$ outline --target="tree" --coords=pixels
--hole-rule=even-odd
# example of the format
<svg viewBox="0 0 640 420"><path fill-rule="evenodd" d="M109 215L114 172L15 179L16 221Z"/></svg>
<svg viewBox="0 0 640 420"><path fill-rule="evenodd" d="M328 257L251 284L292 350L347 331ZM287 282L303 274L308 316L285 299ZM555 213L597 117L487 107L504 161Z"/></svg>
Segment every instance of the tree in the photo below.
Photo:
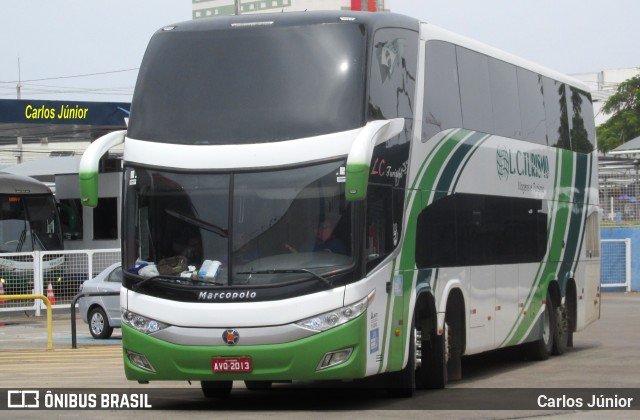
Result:
<svg viewBox="0 0 640 420"><path fill-rule="evenodd" d="M597 128L598 144L599 151L607 152L628 141L640 136L640 74L623 82L619 85L615 94L610 97L605 103L602 109L605 113L613 115L606 122Z"/></svg>

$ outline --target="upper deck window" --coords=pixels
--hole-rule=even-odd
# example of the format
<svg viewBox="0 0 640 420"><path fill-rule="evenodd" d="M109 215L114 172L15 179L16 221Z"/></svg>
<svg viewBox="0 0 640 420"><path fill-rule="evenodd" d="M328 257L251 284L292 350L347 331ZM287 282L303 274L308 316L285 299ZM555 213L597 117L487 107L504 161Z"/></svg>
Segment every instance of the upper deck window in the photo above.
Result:
<svg viewBox="0 0 640 420"><path fill-rule="evenodd" d="M364 124L364 98L366 50L366 32L362 26L354 23L342 23L284 27L249 27L204 31L161 31L152 38L141 67L133 99L128 137L143 140L184 144L230 144L271 142L313 136L354 129Z"/></svg>

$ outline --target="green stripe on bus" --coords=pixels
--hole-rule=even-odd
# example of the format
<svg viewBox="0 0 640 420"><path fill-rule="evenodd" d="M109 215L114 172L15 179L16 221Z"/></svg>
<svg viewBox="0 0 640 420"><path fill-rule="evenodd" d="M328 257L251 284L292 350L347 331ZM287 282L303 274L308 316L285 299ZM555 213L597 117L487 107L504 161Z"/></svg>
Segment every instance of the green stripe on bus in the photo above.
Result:
<svg viewBox="0 0 640 420"><path fill-rule="evenodd" d="M549 282L557 277L558 270L566 243L568 227L571 218L570 203L574 167L573 153L558 149L560 166L559 171L560 176L556 183L558 201L556 203L555 219L551 233L547 257L533 284L523 310L519 315L514 326L516 330L511 337L507 336L507 340L500 345L515 345L523 340L533 324L537 319L542 307L542 303L546 298Z"/></svg>

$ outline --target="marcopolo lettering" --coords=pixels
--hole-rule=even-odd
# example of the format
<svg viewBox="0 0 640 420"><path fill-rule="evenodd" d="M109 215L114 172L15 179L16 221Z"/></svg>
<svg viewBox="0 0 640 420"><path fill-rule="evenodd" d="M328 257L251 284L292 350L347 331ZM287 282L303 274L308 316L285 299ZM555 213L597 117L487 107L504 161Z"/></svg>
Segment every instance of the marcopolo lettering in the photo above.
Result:
<svg viewBox="0 0 640 420"><path fill-rule="evenodd" d="M548 179L550 172L548 156L538 153L518 151L515 152L503 146L496 149L496 160L498 177L506 181L512 175L525 176L535 178L543 178Z"/></svg>
<svg viewBox="0 0 640 420"><path fill-rule="evenodd" d="M228 292L200 292L198 296L198 300L215 301L251 300L256 298L258 292L252 291L230 291Z"/></svg>

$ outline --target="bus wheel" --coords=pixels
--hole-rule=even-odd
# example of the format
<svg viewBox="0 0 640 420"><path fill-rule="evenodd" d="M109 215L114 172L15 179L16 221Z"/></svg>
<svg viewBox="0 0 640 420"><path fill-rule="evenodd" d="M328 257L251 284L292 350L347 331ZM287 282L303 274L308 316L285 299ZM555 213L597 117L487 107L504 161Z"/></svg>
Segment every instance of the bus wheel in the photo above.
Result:
<svg viewBox="0 0 640 420"><path fill-rule="evenodd" d="M409 350L407 366L399 372L392 372L386 377L387 385L387 391L391 397L402 398L408 398L412 397L416 386L416 340L415 319L412 323L410 331Z"/></svg>
<svg viewBox="0 0 640 420"><path fill-rule="evenodd" d="M433 330L431 334L422 334L421 359L421 365L416 371L416 380L420 388L431 389L440 389L444 388L448 380L447 357L447 349L448 345L446 337L446 334L438 335Z"/></svg>
<svg viewBox="0 0 640 420"><path fill-rule="evenodd" d="M230 394L233 385L233 381L201 381L201 386L203 393L206 398L219 398L227 396Z"/></svg>
<svg viewBox="0 0 640 420"><path fill-rule="evenodd" d="M553 341L552 354L556 355L560 355L564 354L568 346L569 330L569 325L568 310L566 305L562 305L555 309L554 318L555 322L553 330Z"/></svg>
<svg viewBox="0 0 640 420"><path fill-rule="evenodd" d="M462 342L461 335L462 331L459 318L447 315L447 319L445 322L445 337L446 353L445 357L447 370L447 380L458 380L462 379L462 365L461 361L462 349Z"/></svg>
<svg viewBox="0 0 640 420"><path fill-rule="evenodd" d="M271 388L272 386L272 381L244 381L245 385L248 390L266 390Z"/></svg>
<svg viewBox="0 0 640 420"><path fill-rule="evenodd" d="M527 344L527 356L531 359L540 361L548 359L552 351L555 325L555 312L550 294L547 292L545 311L542 318L543 324L543 333L541 338L533 342Z"/></svg>

